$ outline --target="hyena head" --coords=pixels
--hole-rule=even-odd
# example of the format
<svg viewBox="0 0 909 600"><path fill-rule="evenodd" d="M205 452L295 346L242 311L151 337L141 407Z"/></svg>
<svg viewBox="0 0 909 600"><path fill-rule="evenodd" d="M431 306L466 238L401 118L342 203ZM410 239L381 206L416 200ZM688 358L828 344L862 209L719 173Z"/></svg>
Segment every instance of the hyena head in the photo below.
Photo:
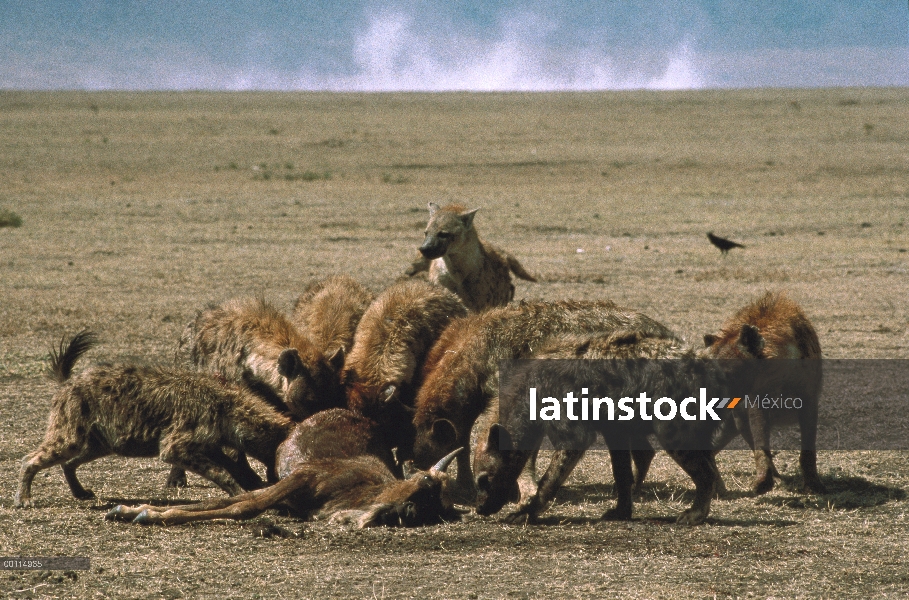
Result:
<svg viewBox="0 0 909 600"><path fill-rule="evenodd" d="M508 502L517 502L520 496L517 479L526 461L529 457L527 453L521 452L515 449L510 433L503 425L493 424L485 436L481 435L477 440L473 460L473 467L477 492L476 512L481 515L490 515L496 513Z"/></svg>
<svg viewBox="0 0 909 600"><path fill-rule="evenodd" d="M319 411L343 405L344 399L337 373L339 366L343 361L343 350L339 349L331 358L323 358L307 365L302 361L297 349L288 348L282 352L278 360L278 372L283 379L283 400L290 412L296 420L302 420Z"/></svg>
<svg viewBox="0 0 909 600"><path fill-rule="evenodd" d="M738 331L726 331L719 334L705 334L704 339L705 348L699 355L705 358L734 359L765 358L765 349L766 343L758 328L750 324L742 324Z"/></svg>
<svg viewBox="0 0 909 600"><path fill-rule="evenodd" d="M712 356L720 358L757 358L782 359L821 358L821 351L816 331L798 304L789 298L785 292L769 292L741 309L725 323L719 334L707 334L704 339L706 348Z"/></svg>
<svg viewBox="0 0 909 600"><path fill-rule="evenodd" d="M425 239L419 250L424 257L431 260L442 257L450 251L456 251L468 238L468 233L472 230L474 216L478 209L466 210L462 205L452 204L442 207L433 202L429 203L430 218L425 233Z"/></svg>

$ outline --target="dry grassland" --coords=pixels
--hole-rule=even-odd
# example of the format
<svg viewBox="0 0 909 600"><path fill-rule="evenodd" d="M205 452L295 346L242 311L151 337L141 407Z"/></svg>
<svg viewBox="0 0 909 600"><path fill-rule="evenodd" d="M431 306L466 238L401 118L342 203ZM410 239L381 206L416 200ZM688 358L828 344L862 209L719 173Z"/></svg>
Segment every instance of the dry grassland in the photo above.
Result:
<svg viewBox="0 0 909 600"><path fill-rule="evenodd" d="M21 216L21 226L0 229L0 556L90 556L91 571L57 572L0 571L0 597L254 598L353 597L521 598L526 597L905 597L909 590L906 452L821 452L818 467L832 494L806 497L781 486L760 499L746 493L753 466L746 452L721 453L720 467L733 494L715 502L708 524L688 529L671 521L690 502L691 481L662 455L630 523L603 523L597 517L613 502L608 457L596 453L586 458L540 526L514 527L471 515L464 523L404 531L356 531L269 514L246 524L216 523L164 528L104 522L104 512L115 503L205 498L222 493L197 477L179 493L162 490L168 467L154 460L103 459L79 470L98 500L75 502L56 467L35 478L33 510L11 509L21 458L41 441L54 386L41 374L50 344L86 326L98 331L104 343L84 360L170 361L183 324L207 302L259 294L287 308L310 278L347 272L377 291L405 270L422 238L428 200L481 206L476 222L481 234L513 252L541 283L518 282L517 298L608 298L651 315L695 341L764 289L788 289L812 317L827 357L909 358L906 299L909 295L909 90L844 90L562 94L160 94L0 93L0 209ZM704 237L708 230L747 244L724 258ZM784 474L797 472L797 454L780 451L775 463Z"/></svg>

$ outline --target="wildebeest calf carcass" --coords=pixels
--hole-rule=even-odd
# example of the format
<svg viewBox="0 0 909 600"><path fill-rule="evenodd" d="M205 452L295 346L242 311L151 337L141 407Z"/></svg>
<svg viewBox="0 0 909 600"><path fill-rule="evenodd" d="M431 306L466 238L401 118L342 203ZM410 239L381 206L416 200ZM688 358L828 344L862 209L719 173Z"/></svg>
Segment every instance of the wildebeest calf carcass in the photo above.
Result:
<svg viewBox="0 0 909 600"><path fill-rule="evenodd" d="M409 472L407 479L397 479L390 468L391 457L379 426L369 419L346 409L333 409L319 413L300 423L278 452L277 470L281 480L275 485L235 497L176 507L158 507L146 505L137 507L117 506L108 515L108 519L127 520L143 524L175 524L222 518L249 519L280 503L300 517L355 523L358 527L383 526L420 526L461 519L448 495L448 478L445 471L458 451L450 453L427 471Z"/></svg>

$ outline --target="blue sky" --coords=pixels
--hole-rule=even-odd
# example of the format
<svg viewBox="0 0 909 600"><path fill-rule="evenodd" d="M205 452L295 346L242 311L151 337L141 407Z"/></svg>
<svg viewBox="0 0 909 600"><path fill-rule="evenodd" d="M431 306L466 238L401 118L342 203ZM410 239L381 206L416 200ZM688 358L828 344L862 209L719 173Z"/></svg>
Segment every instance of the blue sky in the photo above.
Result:
<svg viewBox="0 0 909 600"><path fill-rule="evenodd" d="M687 89L756 87L909 86L909 1L823 0L766 2L758 0L585 1L548 1L452 2L444 0L388 2L325 0L278 2L235 0L155 1L105 0L60 2L0 0L0 89L441 90Z"/></svg>

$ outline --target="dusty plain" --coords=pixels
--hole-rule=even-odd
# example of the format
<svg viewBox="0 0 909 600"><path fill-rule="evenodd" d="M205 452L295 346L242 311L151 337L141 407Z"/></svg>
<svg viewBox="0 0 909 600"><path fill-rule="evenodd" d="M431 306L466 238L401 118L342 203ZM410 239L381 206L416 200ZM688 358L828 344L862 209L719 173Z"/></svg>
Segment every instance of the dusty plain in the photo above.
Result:
<svg viewBox="0 0 909 600"><path fill-rule="evenodd" d="M517 284L517 298L607 298L652 315L695 342L764 289L786 289L803 305L817 328L827 358L909 358L909 227L909 89L805 90L528 94L0 93L0 208L21 216L21 227L0 227L0 556L90 556L89 571L0 571L0 596L12 598L541 598L545 597L726 598L905 597L909 592L909 465L906 452L821 452L818 468L831 493L817 497L798 494L790 478L759 499L747 492L753 464L747 451L727 451L718 458L731 493L716 501L705 526L679 527L672 520L691 500L691 479L661 455L629 523L600 522L600 514L613 503L608 455L591 453L538 525L519 527L468 514L464 522L411 530L352 530L323 523L304 523L272 512L247 523L221 522L164 528L105 522L102 515L114 504L198 500L222 493L196 476L184 491L164 491L167 466L155 460L107 458L82 467L79 474L98 499L76 502L56 467L37 476L33 490L36 509L12 509L21 458L42 440L54 385L41 374L51 344L87 326L104 340L80 365L109 359L169 364L183 324L206 303L259 294L288 309L309 279L347 272L377 291L403 273L421 241L429 200L481 207L476 222L480 234L513 252L541 281ZM724 257L706 241L707 230L746 244ZM797 453L780 450L775 463L787 477L797 473Z"/></svg>

